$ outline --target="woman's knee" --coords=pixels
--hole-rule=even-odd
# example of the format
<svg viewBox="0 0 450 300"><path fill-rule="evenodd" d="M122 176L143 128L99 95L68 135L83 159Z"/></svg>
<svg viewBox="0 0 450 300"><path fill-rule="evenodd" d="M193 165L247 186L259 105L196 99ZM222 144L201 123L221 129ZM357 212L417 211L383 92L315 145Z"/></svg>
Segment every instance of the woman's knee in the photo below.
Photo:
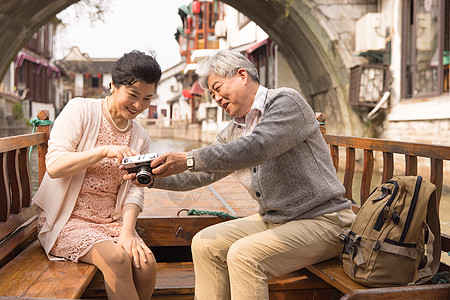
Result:
<svg viewBox="0 0 450 300"><path fill-rule="evenodd" d="M104 260L107 268L109 269L118 276L123 277L121 276L126 276L131 273L132 269L132 263L130 258L127 252L123 248L119 246L114 249L114 251L110 251L109 253L105 255Z"/></svg>
<svg viewBox="0 0 450 300"><path fill-rule="evenodd" d="M151 279L155 278L156 280L157 268L157 263L155 258L152 253L147 255L147 262L141 261L140 266L140 268L135 268L136 271L143 274L146 278Z"/></svg>

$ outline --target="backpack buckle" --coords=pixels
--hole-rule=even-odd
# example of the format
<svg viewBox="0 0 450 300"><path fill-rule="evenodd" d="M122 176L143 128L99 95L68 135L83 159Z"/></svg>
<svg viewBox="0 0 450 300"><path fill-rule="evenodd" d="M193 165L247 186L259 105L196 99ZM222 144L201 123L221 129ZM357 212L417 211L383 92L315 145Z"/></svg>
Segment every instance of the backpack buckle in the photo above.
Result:
<svg viewBox="0 0 450 300"><path fill-rule="evenodd" d="M394 210L391 216L391 218L396 226L397 224L398 226L399 220L400 222L400 217L396 211Z"/></svg>

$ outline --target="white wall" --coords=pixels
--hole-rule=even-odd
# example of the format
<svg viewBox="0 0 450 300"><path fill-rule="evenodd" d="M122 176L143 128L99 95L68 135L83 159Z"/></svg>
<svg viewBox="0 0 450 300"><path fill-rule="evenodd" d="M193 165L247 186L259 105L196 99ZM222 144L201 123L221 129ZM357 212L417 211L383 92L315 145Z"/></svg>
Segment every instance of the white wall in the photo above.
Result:
<svg viewBox="0 0 450 300"><path fill-rule="evenodd" d="M190 107L181 95L182 91L182 83L176 79L176 75L180 73L185 68L185 63L181 63L163 72L162 76L157 88L157 97L153 99L151 105L157 105L158 119L163 119L164 126L170 126L170 105L168 102L178 97L178 101L172 102L173 107L172 116L174 120L180 120L190 118ZM164 118L161 112L164 108L167 112L167 116Z"/></svg>
<svg viewBox="0 0 450 300"><path fill-rule="evenodd" d="M38 111L43 110L47 110L49 113L49 119L52 121L56 120L55 119L55 108L53 104L51 103L31 102L31 117L34 118L37 116Z"/></svg>
<svg viewBox="0 0 450 300"><path fill-rule="evenodd" d="M84 80L84 75L79 73L75 73L74 78L74 97L81 97L83 96Z"/></svg>

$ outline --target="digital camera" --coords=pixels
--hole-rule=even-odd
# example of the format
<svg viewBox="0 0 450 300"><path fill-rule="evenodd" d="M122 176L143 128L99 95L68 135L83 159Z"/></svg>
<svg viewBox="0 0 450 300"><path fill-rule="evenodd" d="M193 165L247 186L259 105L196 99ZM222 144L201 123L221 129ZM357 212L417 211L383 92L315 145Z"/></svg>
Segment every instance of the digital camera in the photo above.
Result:
<svg viewBox="0 0 450 300"><path fill-rule="evenodd" d="M158 153L148 153L144 154L135 156L127 157L122 160L122 164L128 173L136 173L136 178L139 183L144 184L150 184L153 175L152 173L151 162L158 157Z"/></svg>

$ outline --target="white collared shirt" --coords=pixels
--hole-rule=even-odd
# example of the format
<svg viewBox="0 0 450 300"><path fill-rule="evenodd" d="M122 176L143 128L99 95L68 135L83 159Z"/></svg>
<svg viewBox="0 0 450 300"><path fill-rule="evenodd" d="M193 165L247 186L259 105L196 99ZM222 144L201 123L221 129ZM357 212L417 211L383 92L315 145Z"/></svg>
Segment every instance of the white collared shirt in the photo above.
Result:
<svg viewBox="0 0 450 300"><path fill-rule="evenodd" d="M264 113L264 104L266 99L267 93L267 88L261 85L259 85L253 104L248 114L243 118L235 118L234 121L236 124L240 125L243 130L245 135L247 135L251 133L256 125L259 121L260 116Z"/></svg>

